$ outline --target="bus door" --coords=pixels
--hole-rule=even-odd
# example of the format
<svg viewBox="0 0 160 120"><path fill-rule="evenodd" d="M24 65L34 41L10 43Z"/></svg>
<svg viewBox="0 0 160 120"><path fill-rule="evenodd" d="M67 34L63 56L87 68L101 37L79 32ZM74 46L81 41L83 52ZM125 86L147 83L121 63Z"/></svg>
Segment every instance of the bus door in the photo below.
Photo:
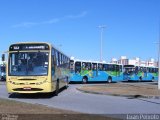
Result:
<svg viewBox="0 0 160 120"><path fill-rule="evenodd" d="M158 68L155 68L155 73L153 77L154 77L154 80L158 80Z"/></svg>
<svg viewBox="0 0 160 120"><path fill-rule="evenodd" d="M101 63L99 63L98 66L98 79L99 79L104 81L108 79L106 78L108 78L105 70L103 70L103 66L105 66Z"/></svg>
<svg viewBox="0 0 160 120"><path fill-rule="evenodd" d="M118 65L114 65L115 76L115 80L119 80L120 76L120 66Z"/></svg>
<svg viewBox="0 0 160 120"><path fill-rule="evenodd" d="M81 74L81 62L77 62L79 61L75 62L75 74Z"/></svg>
<svg viewBox="0 0 160 120"><path fill-rule="evenodd" d="M116 76L119 77L120 75L120 71L119 73L120 69L120 66L118 65L114 66L116 67L115 72L116 70Z"/></svg>
<svg viewBox="0 0 160 120"><path fill-rule="evenodd" d="M74 60L70 60L70 72L73 73L74 73Z"/></svg>
<svg viewBox="0 0 160 120"><path fill-rule="evenodd" d="M139 80L142 80L144 77L144 72L143 67L140 67L139 72Z"/></svg>
<svg viewBox="0 0 160 120"><path fill-rule="evenodd" d="M119 79L123 79L119 77L121 77L122 68L122 65L116 65L116 68L117 76Z"/></svg>
<svg viewBox="0 0 160 120"><path fill-rule="evenodd" d="M92 66L93 78L97 77L98 75L97 63L92 63Z"/></svg>
<svg viewBox="0 0 160 120"><path fill-rule="evenodd" d="M81 71L81 62L79 61L74 62L72 59L70 62L70 72L71 74L70 81L77 82L82 80Z"/></svg>
<svg viewBox="0 0 160 120"><path fill-rule="evenodd" d="M152 68L152 73L151 71L152 76L151 80L158 80L158 68Z"/></svg>
<svg viewBox="0 0 160 120"><path fill-rule="evenodd" d="M147 67L143 67L143 76L144 80L147 80Z"/></svg>
<svg viewBox="0 0 160 120"><path fill-rule="evenodd" d="M81 74L82 76L86 76L91 77L92 76L91 73L91 63L89 62L82 62L82 69Z"/></svg>

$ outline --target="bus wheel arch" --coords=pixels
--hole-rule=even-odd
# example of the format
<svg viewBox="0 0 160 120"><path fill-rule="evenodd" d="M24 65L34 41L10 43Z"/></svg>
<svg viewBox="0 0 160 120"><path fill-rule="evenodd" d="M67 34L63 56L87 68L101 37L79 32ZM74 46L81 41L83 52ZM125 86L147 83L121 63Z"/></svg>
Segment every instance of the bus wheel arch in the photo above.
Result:
<svg viewBox="0 0 160 120"><path fill-rule="evenodd" d="M84 84L88 82L88 77L87 76L83 76L82 81L83 85Z"/></svg>
<svg viewBox="0 0 160 120"><path fill-rule="evenodd" d="M107 82L110 83L112 83L112 77L110 76L108 76Z"/></svg>

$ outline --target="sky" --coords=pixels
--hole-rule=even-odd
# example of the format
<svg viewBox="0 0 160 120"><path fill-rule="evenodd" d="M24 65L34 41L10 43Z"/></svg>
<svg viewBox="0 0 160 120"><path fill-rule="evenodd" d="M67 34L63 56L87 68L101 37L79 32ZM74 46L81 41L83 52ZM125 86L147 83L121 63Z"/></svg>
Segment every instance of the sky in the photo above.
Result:
<svg viewBox="0 0 160 120"><path fill-rule="evenodd" d="M47 42L52 44L58 48L69 56L73 56L77 59L94 60L100 60L101 29L97 27L101 25L107 26L103 29L102 39L102 60L109 61L113 58L119 59L121 55L131 59L138 57L142 60L147 60L153 58L157 60L158 54L158 44L155 44L159 41L160 23L160 0L0 0L0 53L1 55L4 51L8 51L9 46L13 43L22 42Z"/></svg>

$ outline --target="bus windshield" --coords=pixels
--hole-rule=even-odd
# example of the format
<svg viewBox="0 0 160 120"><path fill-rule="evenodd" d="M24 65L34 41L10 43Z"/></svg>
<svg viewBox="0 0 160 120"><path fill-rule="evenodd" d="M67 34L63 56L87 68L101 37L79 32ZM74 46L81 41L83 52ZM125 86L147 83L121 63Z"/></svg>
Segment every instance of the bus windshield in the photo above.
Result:
<svg viewBox="0 0 160 120"><path fill-rule="evenodd" d="M48 65L49 53L47 52L13 52L15 53L10 53L9 58L9 65L8 69L10 77L11 76L40 76L47 75L48 73Z"/></svg>
<svg viewBox="0 0 160 120"><path fill-rule="evenodd" d="M75 62L75 73L80 73L81 71L81 62Z"/></svg>
<svg viewBox="0 0 160 120"><path fill-rule="evenodd" d="M125 67L127 68L123 68L125 69L124 74L133 74L135 72L135 68L131 67Z"/></svg>

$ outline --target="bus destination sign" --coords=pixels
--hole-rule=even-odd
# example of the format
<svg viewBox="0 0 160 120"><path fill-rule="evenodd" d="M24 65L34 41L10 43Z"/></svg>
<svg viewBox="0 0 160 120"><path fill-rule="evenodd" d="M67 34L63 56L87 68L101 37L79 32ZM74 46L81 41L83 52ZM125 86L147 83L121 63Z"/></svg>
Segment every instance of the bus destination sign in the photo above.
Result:
<svg viewBox="0 0 160 120"><path fill-rule="evenodd" d="M49 50L49 46L46 44L13 44L15 45L11 45L9 49L11 51L15 51L28 50Z"/></svg>

